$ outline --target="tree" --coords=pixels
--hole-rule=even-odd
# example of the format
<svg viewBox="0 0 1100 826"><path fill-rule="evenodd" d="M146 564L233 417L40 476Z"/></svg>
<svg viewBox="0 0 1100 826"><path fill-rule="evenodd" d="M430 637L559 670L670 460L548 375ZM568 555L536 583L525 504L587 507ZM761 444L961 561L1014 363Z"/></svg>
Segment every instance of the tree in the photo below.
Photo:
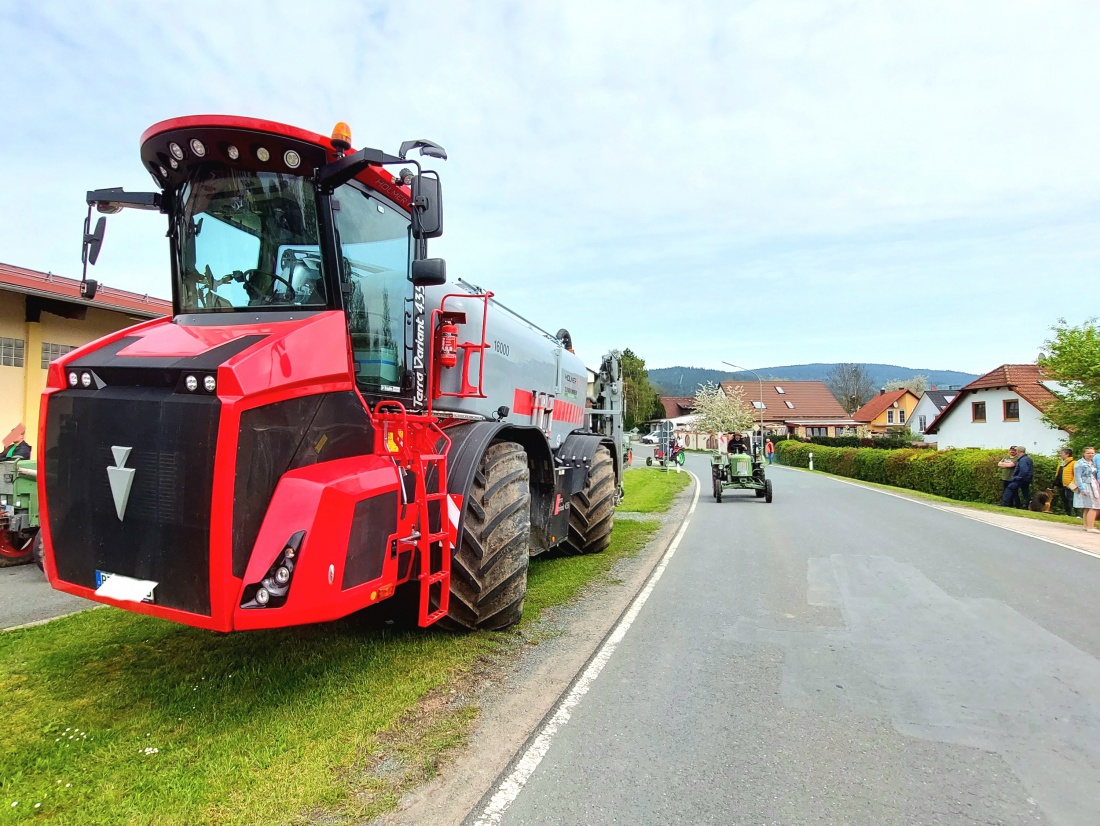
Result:
<svg viewBox="0 0 1100 826"><path fill-rule="evenodd" d="M870 375L862 365L851 363L838 363L826 377L825 384L832 394L850 416L875 394L875 385Z"/></svg>
<svg viewBox="0 0 1100 826"><path fill-rule="evenodd" d="M693 414L696 417L694 427L697 431L715 435L752 429L753 417L746 406L744 399L744 387L735 386L729 393L723 391L720 385L709 381L700 386L695 396Z"/></svg>
<svg viewBox="0 0 1100 826"><path fill-rule="evenodd" d="M1046 377L1062 384L1066 390L1043 412L1043 419L1053 426L1068 431L1071 435L1068 446L1078 454L1084 446L1100 444L1100 329L1097 325L1097 319L1093 318L1078 327L1070 327L1062 318L1052 327L1053 337L1044 343L1038 362Z"/></svg>
<svg viewBox="0 0 1100 826"><path fill-rule="evenodd" d="M906 379L898 379L887 382L884 388L887 392L902 389L908 389L920 398L928 388L929 384L928 377L923 375L916 375Z"/></svg>
<svg viewBox="0 0 1100 826"><path fill-rule="evenodd" d="M650 383L644 360L627 348L622 351L621 361L625 399L623 420L625 429L629 430L659 415L663 410L658 397Z"/></svg>

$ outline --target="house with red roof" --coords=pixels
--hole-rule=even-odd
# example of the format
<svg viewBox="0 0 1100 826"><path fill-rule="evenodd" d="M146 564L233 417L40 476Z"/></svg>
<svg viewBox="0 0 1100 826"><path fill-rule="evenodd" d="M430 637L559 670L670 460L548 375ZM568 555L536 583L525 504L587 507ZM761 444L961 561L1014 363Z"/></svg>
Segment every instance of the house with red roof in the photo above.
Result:
<svg viewBox="0 0 1100 826"><path fill-rule="evenodd" d="M721 387L727 395L740 394L743 402L753 415L754 421L762 423L766 435L781 437L792 435L802 437L847 435L858 423L847 414L822 381L739 380L721 381Z"/></svg>
<svg viewBox="0 0 1100 826"><path fill-rule="evenodd" d="M881 391L852 414L852 418L868 430L871 435L886 435L892 432L899 432L909 427L912 419L912 414L919 401L919 397L909 389L903 388L895 391Z"/></svg>
<svg viewBox="0 0 1100 826"><path fill-rule="evenodd" d="M1011 445L1022 445L1030 453L1053 454L1070 438L1067 431L1055 428L1043 421L1042 414L1057 397L1061 385L1046 378L1036 364L1007 364L1000 366L963 387L927 428L926 433L936 435L938 448L1006 448Z"/></svg>

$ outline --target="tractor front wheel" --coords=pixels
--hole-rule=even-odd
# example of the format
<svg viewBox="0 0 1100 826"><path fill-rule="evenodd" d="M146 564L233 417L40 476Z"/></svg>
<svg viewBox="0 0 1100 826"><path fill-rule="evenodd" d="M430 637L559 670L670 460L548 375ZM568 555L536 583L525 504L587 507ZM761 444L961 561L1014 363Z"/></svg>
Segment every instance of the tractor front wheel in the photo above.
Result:
<svg viewBox="0 0 1100 826"><path fill-rule="evenodd" d="M765 481L765 503L771 503L773 499L772 481L769 479Z"/></svg>
<svg viewBox="0 0 1100 826"><path fill-rule="evenodd" d="M721 503L722 499L723 486L721 480L717 477L713 477L713 491L716 502Z"/></svg>
<svg viewBox="0 0 1100 826"><path fill-rule="evenodd" d="M647 458L646 456L646 466L649 467L653 465L653 458L652 456L648 456Z"/></svg>
<svg viewBox="0 0 1100 826"><path fill-rule="evenodd" d="M520 445L509 442L497 442L489 446L481 460L467 500L462 539L452 558L449 610L447 616L438 623L449 630L501 630L520 621L526 591L529 562L530 510L529 473L526 452Z"/></svg>
<svg viewBox="0 0 1100 826"><path fill-rule="evenodd" d="M676 463L680 466L684 466L686 459L686 451L682 451L676 455Z"/></svg>
<svg viewBox="0 0 1100 826"><path fill-rule="evenodd" d="M602 552L610 543L616 497L616 478L611 454L605 446L601 446L596 451L584 488L571 499L568 542L561 546L565 552L584 554Z"/></svg>

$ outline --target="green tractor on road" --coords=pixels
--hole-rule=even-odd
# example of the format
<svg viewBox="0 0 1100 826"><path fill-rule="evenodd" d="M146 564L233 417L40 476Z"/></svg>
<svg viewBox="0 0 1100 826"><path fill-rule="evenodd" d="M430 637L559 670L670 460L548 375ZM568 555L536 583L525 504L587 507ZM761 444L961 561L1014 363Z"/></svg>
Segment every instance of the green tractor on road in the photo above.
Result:
<svg viewBox="0 0 1100 826"><path fill-rule="evenodd" d="M752 490L757 498L763 498L766 503L771 503L773 498L772 482L766 476L764 464L755 456L745 453L736 453L712 455L711 461L713 494L716 502L722 502L724 490Z"/></svg>

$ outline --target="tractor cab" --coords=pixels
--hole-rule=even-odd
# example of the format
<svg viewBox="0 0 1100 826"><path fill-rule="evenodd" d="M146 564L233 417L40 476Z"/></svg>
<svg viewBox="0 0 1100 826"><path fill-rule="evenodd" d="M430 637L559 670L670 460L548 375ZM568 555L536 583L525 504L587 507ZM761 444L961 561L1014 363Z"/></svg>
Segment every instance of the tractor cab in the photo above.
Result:
<svg viewBox="0 0 1100 826"><path fill-rule="evenodd" d="M420 164L404 156L414 148L433 157L446 158L443 148L428 141L406 141L396 157L371 148L350 154L350 134L345 124L338 124L330 140L283 124L248 119L202 116L172 120L153 126L142 136L141 159L161 191L153 193L127 193L115 188L88 192L89 216L85 231L85 295L92 298L97 285L87 279L87 263L95 263L103 237L103 220L90 232L91 208L109 214L125 208L157 209L168 215L175 324L186 326L235 326L262 318L272 321L326 311L345 313L354 375L362 392L382 397L413 396L413 386L425 382L405 342L415 336L413 313L407 313L416 286L444 283L444 262L427 259L425 239L441 235L441 198L435 173L388 172L383 164Z"/></svg>

